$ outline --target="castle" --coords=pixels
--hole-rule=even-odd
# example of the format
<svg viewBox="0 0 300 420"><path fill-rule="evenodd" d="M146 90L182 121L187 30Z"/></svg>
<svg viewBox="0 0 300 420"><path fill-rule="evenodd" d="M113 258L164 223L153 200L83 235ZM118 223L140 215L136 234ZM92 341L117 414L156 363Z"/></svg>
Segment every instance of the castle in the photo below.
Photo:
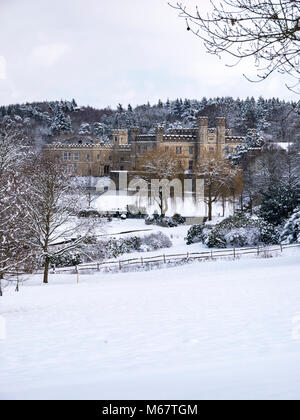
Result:
<svg viewBox="0 0 300 420"><path fill-rule="evenodd" d="M216 118L216 128L209 128L207 117L199 117L196 129L173 129L166 132L163 127L157 127L155 134L139 134L139 127L133 127L129 130L119 129L114 130L108 145L98 139L89 138L86 142L83 138L67 138L62 142L51 143L46 146L46 152L60 159L70 166L73 176L92 176L97 177L110 176L112 172L121 171L134 172L143 154L159 147L163 152L168 151L177 156L185 173L192 173L195 165L199 164L205 155L223 155L225 146L232 148L244 141L242 136L233 136L231 130L226 128L226 120L223 116Z"/></svg>

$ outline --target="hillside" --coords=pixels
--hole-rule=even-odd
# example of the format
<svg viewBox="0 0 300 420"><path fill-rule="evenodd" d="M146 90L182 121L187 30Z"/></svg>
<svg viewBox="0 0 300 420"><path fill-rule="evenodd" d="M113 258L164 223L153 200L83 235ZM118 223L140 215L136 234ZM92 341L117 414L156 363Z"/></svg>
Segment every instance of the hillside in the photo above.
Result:
<svg viewBox="0 0 300 420"><path fill-rule="evenodd" d="M216 116L224 116L227 120L228 127L232 128L234 135L245 135L248 128L256 128L266 139L281 142L300 142L300 120L296 104L283 101L277 98L267 99L261 98L257 100L250 98L243 100L224 97L222 98L204 98L200 100L178 99L174 101L159 102L153 105L148 104L135 107L129 105L125 107L121 105L115 110L109 108L97 109L90 107L79 107L75 100L65 101L18 104L0 107L0 125L21 130L39 146L57 139L62 135L77 135L90 136L107 140L114 128L129 128L136 125L145 133L152 132L157 125L162 125L167 129L172 128L191 127L195 126L197 116L208 116L212 127Z"/></svg>

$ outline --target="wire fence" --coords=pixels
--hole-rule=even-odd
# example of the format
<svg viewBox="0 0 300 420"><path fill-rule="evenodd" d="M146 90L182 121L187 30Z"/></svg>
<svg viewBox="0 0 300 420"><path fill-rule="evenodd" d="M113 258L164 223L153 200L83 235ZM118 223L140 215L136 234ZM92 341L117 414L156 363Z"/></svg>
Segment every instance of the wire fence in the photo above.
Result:
<svg viewBox="0 0 300 420"><path fill-rule="evenodd" d="M136 258L115 260L81 264L77 266L61 268L53 268L51 271L52 274L68 273L79 273L84 271L88 272L93 271L125 271L131 269L151 268L151 266L160 266L174 264L174 265L187 263L194 261L223 259L224 258L237 259L245 255L252 255L268 257L272 255L275 252L282 252L286 249L300 247L300 244L293 244L291 245L280 245L264 247L260 246L249 248L228 248L217 250L211 250L199 252L188 252L184 254L162 254L149 257L143 257L143 256Z"/></svg>

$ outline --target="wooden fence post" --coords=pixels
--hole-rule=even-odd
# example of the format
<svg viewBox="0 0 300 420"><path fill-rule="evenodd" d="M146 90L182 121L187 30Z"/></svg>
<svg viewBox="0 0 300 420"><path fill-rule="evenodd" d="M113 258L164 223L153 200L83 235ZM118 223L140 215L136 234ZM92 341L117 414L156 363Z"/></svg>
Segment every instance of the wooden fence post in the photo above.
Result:
<svg viewBox="0 0 300 420"><path fill-rule="evenodd" d="M233 250L234 260L236 257L236 250L234 247Z"/></svg>
<svg viewBox="0 0 300 420"><path fill-rule="evenodd" d="M77 281L77 285L79 282L79 272L77 264L75 267Z"/></svg>
<svg viewBox="0 0 300 420"><path fill-rule="evenodd" d="M257 250L257 254L259 257L260 253L260 248L258 244Z"/></svg>

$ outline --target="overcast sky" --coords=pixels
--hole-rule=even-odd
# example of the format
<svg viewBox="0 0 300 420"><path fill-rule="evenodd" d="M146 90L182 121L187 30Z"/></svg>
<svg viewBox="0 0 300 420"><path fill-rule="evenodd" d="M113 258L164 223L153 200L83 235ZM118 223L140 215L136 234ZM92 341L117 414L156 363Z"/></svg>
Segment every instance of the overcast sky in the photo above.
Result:
<svg viewBox="0 0 300 420"><path fill-rule="evenodd" d="M251 84L243 78L242 73L248 69L248 64L230 69L224 65L228 62L207 54L200 40L187 31L183 20L179 18L177 12L169 7L166 0L0 0L0 105L5 104L46 100L69 99L75 98L80 105L90 105L100 107L110 106L114 107L119 103L133 105L181 97L195 98L230 95L236 97L257 96L291 98L291 94L285 87L283 78L279 74L262 84ZM208 0L197 0L202 9L207 7ZM188 0L190 5L195 0Z"/></svg>

